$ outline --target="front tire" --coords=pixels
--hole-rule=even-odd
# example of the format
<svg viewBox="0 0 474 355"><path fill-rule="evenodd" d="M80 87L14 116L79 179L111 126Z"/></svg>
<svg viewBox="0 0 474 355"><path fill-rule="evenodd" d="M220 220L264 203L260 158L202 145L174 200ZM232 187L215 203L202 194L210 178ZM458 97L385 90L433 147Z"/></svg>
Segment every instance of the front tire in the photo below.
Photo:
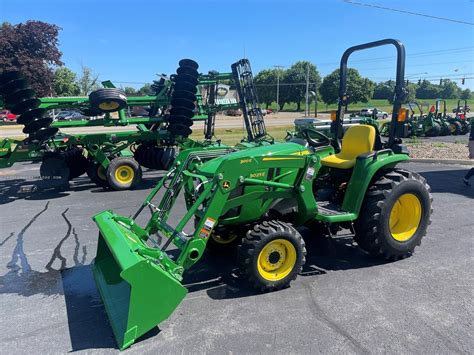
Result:
<svg viewBox="0 0 474 355"><path fill-rule="evenodd" d="M134 188L141 180L142 174L141 168L135 159L128 157L116 157L111 161L107 170L107 181L111 188L115 190L125 190Z"/></svg>
<svg viewBox="0 0 474 355"><path fill-rule="evenodd" d="M373 182L367 191L359 217L355 224L355 240L361 248L371 255L391 260L395 260L409 256L413 253L416 246L420 245L422 239L425 234L430 221L432 198L429 186L424 178L416 173L400 169L394 169L388 171Z"/></svg>
<svg viewBox="0 0 474 355"><path fill-rule="evenodd" d="M270 220L255 225L252 229L248 231L239 248L238 253L239 264L242 274L249 282L254 287L262 291L272 291L281 289L287 287L297 276L305 262L306 251L304 242L301 236L291 224L275 220Z"/></svg>

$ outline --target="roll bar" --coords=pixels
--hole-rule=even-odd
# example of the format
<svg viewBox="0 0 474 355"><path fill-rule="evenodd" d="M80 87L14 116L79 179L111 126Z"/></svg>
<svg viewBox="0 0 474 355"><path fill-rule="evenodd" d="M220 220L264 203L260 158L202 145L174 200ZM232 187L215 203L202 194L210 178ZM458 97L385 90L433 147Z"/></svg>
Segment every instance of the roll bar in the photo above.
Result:
<svg viewBox="0 0 474 355"><path fill-rule="evenodd" d="M345 108L349 101L347 93L347 63L350 56L354 52L376 47L387 45L394 45L397 51L396 82L394 96L392 116L392 123L390 126L389 140L386 146L390 147L395 141L398 135L398 112L407 93L404 80L405 74L405 48L401 41L394 39L385 39L377 41L371 42L351 47L346 50L343 54L340 63L339 101L336 119L333 123L331 133L335 139L336 149L339 149L339 139L342 138L343 132L342 124Z"/></svg>

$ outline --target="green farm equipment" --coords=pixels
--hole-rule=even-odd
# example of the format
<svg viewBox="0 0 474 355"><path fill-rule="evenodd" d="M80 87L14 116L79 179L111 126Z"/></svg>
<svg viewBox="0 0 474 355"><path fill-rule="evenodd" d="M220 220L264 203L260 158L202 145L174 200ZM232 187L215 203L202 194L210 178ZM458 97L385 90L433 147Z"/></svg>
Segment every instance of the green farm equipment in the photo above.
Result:
<svg viewBox="0 0 474 355"><path fill-rule="evenodd" d="M212 71L207 74L198 74L198 64L191 60L180 60L176 75L159 80L155 96L126 97L122 91L115 88L111 82L103 82L105 88L93 92L87 97L46 98L38 99L26 80L19 72L7 72L0 75L0 92L5 102L5 107L20 115L17 122L25 125L23 132L29 136L24 140L10 139L0 140L0 168L9 167L16 162L25 161L42 161L40 172L43 179L52 180L57 184L76 178L86 172L93 182L100 186L121 190L132 188L138 184L141 178L141 167L162 170L168 170L174 160L177 148L183 148L221 144L213 141L216 112L223 110L241 108L246 96L245 89L238 87L240 100L234 97L226 97L219 83L239 80L235 73L220 73ZM94 119L75 121L55 121L46 115L48 110L65 109L76 109L87 116L105 115L104 119ZM128 131L76 134L66 134L59 131L60 128L81 127L119 127L136 125L136 129ZM193 122L198 120L205 121L204 141L198 142L189 138ZM126 117L126 107L149 106L149 115L140 117ZM117 117L113 117L112 112L117 112Z"/></svg>
<svg viewBox="0 0 474 355"><path fill-rule="evenodd" d="M304 265L306 252L304 241L295 227L306 225L315 233L325 233L332 236L342 229L348 230L362 249L372 255L392 260L410 256L425 234L430 220L432 199L429 186L419 174L397 167L398 163L410 160L400 137L406 126L401 103L407 92L404 86L405 52L403 44L397 40L388 39L350 47L343 54L340 66L339 104L335 119L331 124L332 139L312 128L306 139L291 139L287 142L268 144L263 121L248 125L256 134L253 142L240 144L231 148L199 147L182 150L171 169L150 193L133 217L120 216L109 209L92 217L100 230L97 254L92 270L120 350L128 347L139 337L167 318L176 308L188 292L183 283L183 273L199 261L208 246L221 251L238 244L238 261L242 277L258 290L267 291L279 290L290 285ZM348 128L344 135L342 122L347 101L346 87L348 58L353 52L390 44L397 48L397 71L391 130L387 141L383 141L372 125L356 125ZM170 220L177 201L184 196L186 213L175 226ZM147 210L152 215L143 227L137 220Z"/></svg>
<svg viewBox="0 0 474 355"><path fill-rule="evenodd" d="M470 108L467 102L467 100L460 100L462 99L458 100L457 107L452 112L456 114L455 115L454 121L459 122L459 134L463 135L469 133L470 131L470 124L466 114L470 112Z"/></svg>

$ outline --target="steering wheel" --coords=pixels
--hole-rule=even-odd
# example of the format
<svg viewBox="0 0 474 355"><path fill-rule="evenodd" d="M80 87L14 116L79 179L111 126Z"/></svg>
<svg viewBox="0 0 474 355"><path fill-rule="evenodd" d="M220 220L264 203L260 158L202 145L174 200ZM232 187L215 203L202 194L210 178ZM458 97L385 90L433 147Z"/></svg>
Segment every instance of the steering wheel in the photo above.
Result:
<svg viewBox="0 0 474 355"><path fill-rule="evenodd" d="M314 129L309 128L305 128L300 132L307 141L310 146L314 147L318 147L330 145L331 140L329 137L322 133ZM318 138L310 136L314 134Z"/></svg>

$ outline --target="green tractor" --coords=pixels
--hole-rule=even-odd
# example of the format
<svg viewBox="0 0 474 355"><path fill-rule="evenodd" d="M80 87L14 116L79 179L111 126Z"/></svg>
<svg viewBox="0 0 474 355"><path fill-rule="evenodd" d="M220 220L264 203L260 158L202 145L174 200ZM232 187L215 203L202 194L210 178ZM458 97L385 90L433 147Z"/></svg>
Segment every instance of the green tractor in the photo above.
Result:
<svg viewBox="0 0 474 355"><path fill-rule="evenodd" d="M350 231L358 245L369 254L389 261L409 257L420 243L430 223L432 199L429 187L424 178L415 173L396 166L410 159L400 137L406 126L400 105L407 92L404 86L405 52L403 44L397 40L386 39L349 48L343 54L340 67L339 107L331 126L332 139L309 127L305 139L298 138L281 143L268 144L263 124L258 127L257 140L230 148L198 147L181 151L171 169L160 181L132 217L121 216L108 209L92 217L100 230L97 254L93 267L94 276L120 350L130 346L139 337L170 316L189 291L183 285L183 274L200 260L207 247L222 253L235 246L241 278L260 291L275 291L289 286L303 268L307 251L297 227L308 226L315 237L323 233L333 236L343 229ZM368 125L356 125L348 128L344 134L342 123L348 96L346 88L348 58L354 52L384 45L394 45L397 50L397 76L389 140L382 140L375 127ZM184 196L186 212L175 226L170 221L176 202ZM151 216L144 225L137 222L148 211Z"/></svg>

